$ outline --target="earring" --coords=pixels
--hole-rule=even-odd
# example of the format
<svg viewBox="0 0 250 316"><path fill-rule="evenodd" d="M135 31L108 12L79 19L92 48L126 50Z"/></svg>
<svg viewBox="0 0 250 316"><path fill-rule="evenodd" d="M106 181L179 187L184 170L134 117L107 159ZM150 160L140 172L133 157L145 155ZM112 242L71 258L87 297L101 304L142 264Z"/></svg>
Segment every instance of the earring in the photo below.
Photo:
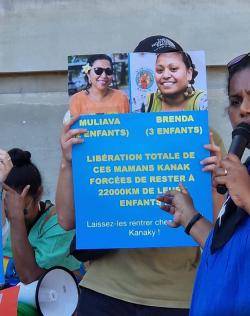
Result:
<svg viewBox="0 0 250 316"><path fill-rule="evenodd" d="M158 98L160 101L164 101L164 96L159 89L157 89L156 94Z"/></svg>
<svg viewBox="0 0 250 316"><path fill-rule="evenodd" d="M184 93L184 97L187 98L188 98L194 95L195 91L192 85L191 84L190 82L187 87L185 92Z"/></svg>

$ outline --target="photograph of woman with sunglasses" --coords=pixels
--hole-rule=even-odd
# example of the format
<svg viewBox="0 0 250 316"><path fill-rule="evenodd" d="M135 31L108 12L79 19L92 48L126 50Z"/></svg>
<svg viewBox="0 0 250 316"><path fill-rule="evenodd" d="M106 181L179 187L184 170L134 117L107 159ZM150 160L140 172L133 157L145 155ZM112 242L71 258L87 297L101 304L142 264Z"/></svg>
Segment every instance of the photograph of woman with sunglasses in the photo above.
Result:
<svg viewBox="0 0 250 316"><path fill-rule="evenodd" d="M226 155L223 159L219 159L218 163L213 165L213 186L224 185L228 191L225 201L218 215L217 220L214 226L198 213L189 194L184 187L180 185L181 191L169 191L157 199L163 203L161 208L173 215L173 219L168 226L175 227L183 226L186 233L190 234L200 245L203 249L201 261L197 274L193 292L190 314L192 316L215 316L219 315L236 316L245 316L250 315L250 293L249 289L250 279L250 155L245 163L241 163L240 159L232 153ZM246 148L250 149L250 52L237 57L227 64L228 74L227 88L229 100L227 111L233 129L241 123L241 131L244 127L244 134L247 142Z"/></svg>
<svg viewBox="0 0 250 316"><path fill-rule="evenodd" d="M155 68L155 81L157 85L157 91L148 95L147 98L147 103L145 112L178 111L181 110L203 110L207 108L207 96L205 91L195 89L194 85L198 72L195 67L189 54L185 53L179 45L176 47L169 47L169 52L166 52L157 54Z"/></svg>
<svg viewBox="0 0 250 316"><path fill-rule="evenodd" d="M86 65L82 66L82 71L85 77L86 87L81 91L76 93L71 97L70 104L70 113L72 117L80 114L99 114L104 113L108 114L115 113L125 113L129 112L129 99L123 91L111 88L114 70L112 60L110 56L103 54L89 55Z"/></svg>

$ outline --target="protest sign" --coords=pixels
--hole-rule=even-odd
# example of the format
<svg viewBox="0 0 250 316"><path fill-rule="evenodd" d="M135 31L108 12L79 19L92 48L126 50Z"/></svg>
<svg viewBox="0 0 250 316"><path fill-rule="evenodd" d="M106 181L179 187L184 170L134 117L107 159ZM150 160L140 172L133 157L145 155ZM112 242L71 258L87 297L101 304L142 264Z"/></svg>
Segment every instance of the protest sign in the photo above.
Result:
<svg viewBox="0 0 250 316"><path fill-rule="evenodd" d="M76 215L77 249L157 247L194 245L193 241L183 233L182 229L172 230L166 226L166 219L170 217L160 209L156 198L166 190L178 189L179 183L183 183L189 190L194 199L196 208L209 218L211 213L211 190L210 175L201 172L200 160L209 155L202 146L209 142L208 133L205 57L203 52L172 52L167 54L139 53L123 53L69 56L68 61L69 78L68 87L69 95L73 95L70 102L71 115L84 114L100 114L82 117L74 127L88 128L84 144L75 146L73 150L73 163L74 195ZM125 113L129 111L133 114L109 115L102 114ZM126 105L129 99L130 109Z"/></svg>
<svg viewBox="0 0 250 316"><path fill-rule="evenodd" d="M207 217L211 218L211 189L210 174L201 171L200 161L207 156L207 152L202 146L208 142L207 111L177 112L134 114L83 116L74 126L88 129L84 143L73 147L73 165L74 193L76 216L77 248L89 249L108 248L134 248L195 245L192 239L184 234L181 228L177 230L172 230L166 226L166 219L171 217L160 209L156 197L167 190L178 189L179 183L184 183L194 200L196 208Z"/></svg>

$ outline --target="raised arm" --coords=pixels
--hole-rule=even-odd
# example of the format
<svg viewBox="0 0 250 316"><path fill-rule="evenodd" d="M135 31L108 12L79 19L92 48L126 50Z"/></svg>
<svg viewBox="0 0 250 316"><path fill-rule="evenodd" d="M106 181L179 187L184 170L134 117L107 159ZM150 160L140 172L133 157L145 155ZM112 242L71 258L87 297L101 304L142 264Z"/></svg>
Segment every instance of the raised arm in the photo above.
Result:
<svg viewBox="0 0 250 316"><path fill-rule="evenodd" d="M72 165L72 146L83 142L83 138L77 138L76 136L83 133L87 131L83 129L70 129L72 125L79 118L77 117L72 119L65 125L61 134L61 140L60 138L61 145L62 155L57 186L56 195L56 207L58 214L58 220L60 225L66 230L72 230L75 226L74 202L73 197L73 188Z"/></svg>
<svg viewBox="0 0 250 316"><path fill-rule="evenodd" d="M1 216L2 220L2 227L5 227L6 223L6 215L4 209L2 211L2 186L3 182L4 182L13 166L11 159L8 153L5 151L1 149L0 150L0 212L2 212Z"/></svg>
<svg viewBox="0 0 250 316"><path fill-rule="evenodd" d="M24 212L25 204L25 200L29 190L30 186L28 184L20 194L5 184L3 186L5 192L4 205L7 213L6 215L10 223L11 247L16 270L18 275L21 282L27 284L39 279L40 277L46 270L42 268L37 264L34 250L31 245L28 236L25 220Z"/></svg>

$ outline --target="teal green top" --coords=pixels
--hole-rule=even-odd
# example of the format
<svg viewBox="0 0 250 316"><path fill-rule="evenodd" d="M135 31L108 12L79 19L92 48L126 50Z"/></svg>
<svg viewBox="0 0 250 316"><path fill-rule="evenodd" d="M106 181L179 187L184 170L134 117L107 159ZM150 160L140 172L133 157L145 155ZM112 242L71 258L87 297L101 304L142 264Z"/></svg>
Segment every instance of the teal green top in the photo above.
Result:
<svg viewBox="0 0 250 316"><path fill-rule="evenodd" d="M67 268L72 271L80 268L81 263L69 254L69 250L70 244L75 232L74 230L69 231L65 231L58 223L57 214L52 215L47 221L46 218L50 212L51 208L40 217L31 229L28 236L29 241L35 253L36 261L39 267L46 269L53 267L58 265ZM11 248L11 244L10 235L9 235L6 242L3 252L4 256L13 257Z"/></svg>

